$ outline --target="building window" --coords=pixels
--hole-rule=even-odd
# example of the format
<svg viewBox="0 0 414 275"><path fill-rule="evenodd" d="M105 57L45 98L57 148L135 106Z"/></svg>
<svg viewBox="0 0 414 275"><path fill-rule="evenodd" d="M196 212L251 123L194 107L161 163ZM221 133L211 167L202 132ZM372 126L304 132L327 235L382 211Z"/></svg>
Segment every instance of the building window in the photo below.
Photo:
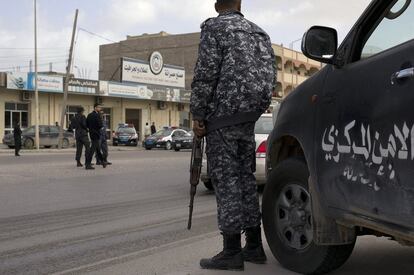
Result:
<svg viewBox="0 0 414 275"><path fill-rule="evenodd" d="M65 120L66 125L63 125L63 128L67 128L71 121L76 115L77 114L79 109L82 106L67 106L67 110Z"/></svg>
<svg viewBox="0 0 414 275"><path fill-rule="evenodd" d="M22 129L28 128L29 124L29 117L28 115L29 105L24 103L5 103L5 134L13 133L12 132L14 127L19 123Z"/></svg>
<svg viewBox="0 0 414 275"><path fill-rule="evenodd" d="M190 129L190 114L189 112L181 111L180 113L179 111L180 117L179 127L181 128L188 129L186 128Z"/></svg>

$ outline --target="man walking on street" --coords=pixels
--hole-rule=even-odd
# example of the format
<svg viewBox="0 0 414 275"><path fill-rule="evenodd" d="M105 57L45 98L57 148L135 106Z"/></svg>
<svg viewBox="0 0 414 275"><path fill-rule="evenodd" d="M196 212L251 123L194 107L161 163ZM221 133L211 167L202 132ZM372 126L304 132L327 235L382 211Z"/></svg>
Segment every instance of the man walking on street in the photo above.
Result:
<svg viewBox="0 0 414 275"><path fill-rule="evenodd" d="M148 122L147 122L144 130L145 138L145 139L149 137L151 135L151 131L152 132Z"/></svg>
<svg viewBox="0 0 414 275"><path fill-rule="evenodd" d="M104 113L102 110L100 113L101 120L103 121L103 127L101 128L100 135L100 143L103 159L98 159L98 155L96 156L97 158L97 165L103 165L104 161L106 164L107 165L112 165L112 163L108 161L109 152L108 148L107 139L107 133L108 123L104 115Z"/></svg>
<svg viewBox="0 0 414 275"><path fill-rule="evenodd" d="M91 168L87 164L90 153L90 143L88 135L88 129L86 123L86 118L84 114L84 107L79 107L76 115L72 118L71 122L70 129L75 130L76 146L76 157L77 167L83 167L81 160L82 155L83 147L85 147L85 159L86 169Z"/></svg>
<svg viewBox="0 0 414 275"><path fill-rule="evenodd" d="M103 159L100 143L101 137L101 130L103 127L103 122L100 116L101 106L100 104L95 104L94 107L94 111L88 115L87 120L87 126L89 130L89 133L92 145L91 148L91 153L87 161L87 166L91 167L91 164L94 154L97 154L97 159L103 160ZM105 169L107 165L105 161L103 161L102 164Z"/></svg>
<svg viewBox="0 0 414 275"><path fill-rule="evenodd" d="M218 224L223 236L224 247L222 252L210 259L202 259L199 264L203 269L244 270L244 261L260 264L265 263L267 259L263 249L261 235L261 216L255 178L255 140L254 131L255 123L269 107L276 82L276 61L269 36L255 24L245 19L241 11L241 0L217 0L215 7L220 16L207 20L202 24L201 40L199 50L199 56L192 85L191 110L194 120L194 133L200 137L206 136L207 145L208 171L215 189L218 208ZM241 248L241 231L246 232L246 247Z"/></svg>
<svg viewBox="0 0 414 275"><path fill-rule="evenodd" d="M155 122L153 122L151 126L151 135L155 134L156 133L156 129Z"/></svg>
<svg viewBox="0 0 414 275"><path fill-rule="evenodd" d="M21 148L22 136L22 131L18 122L14 128L13 132L14 138L15 152L15 156L20 156L19 151L20 153Z"/></svg>

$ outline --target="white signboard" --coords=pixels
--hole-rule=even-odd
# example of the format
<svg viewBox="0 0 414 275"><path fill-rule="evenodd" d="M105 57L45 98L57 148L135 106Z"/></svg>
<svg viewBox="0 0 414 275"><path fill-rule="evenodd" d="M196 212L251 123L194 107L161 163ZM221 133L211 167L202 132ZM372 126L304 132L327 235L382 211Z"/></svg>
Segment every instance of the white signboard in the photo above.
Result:
<svg viewBox="0 0 414 275"><path fill-rule="evenodd" d="M63 77L56 76L40 75L40 73L37 77L38 83L38 89L39 91L52 92L62 92L63 94ZM35 74L33 73L29 73L28 88L30 90L34 90L35 88Z"/></svg>
<svg viewBox="0 0 414 275"><path fill-rule="evenodd" d="M27 90L28 73L19 73L14 72L12 73L7 73L7 88L10 89Z"/></svg>
<svg viewBox="0 0 414 275"><path fill-rule="evenodd" d="M108 92L109 96L117 96L135 98L145 99L149 99L151 98L148 93L150 91L148 91L146 86L138 85L129 85L119 84L109 83L108 86Z"/></svg>
<svg viewBox="0 0 414 275"><path fill-rule="evenodd" d="M158 74L155 75L148 62L126 58L123 58L122 67L122 82L132 82L144 84L157 85L173 87L181 88L185 88L185 69L181 67L167 65L163 65L162 68ZM161 65L155 63L156 67L161 69ZM159 59L155 59L155 61L160 62ZM154 72L158 72L157 70Z"/></svg>

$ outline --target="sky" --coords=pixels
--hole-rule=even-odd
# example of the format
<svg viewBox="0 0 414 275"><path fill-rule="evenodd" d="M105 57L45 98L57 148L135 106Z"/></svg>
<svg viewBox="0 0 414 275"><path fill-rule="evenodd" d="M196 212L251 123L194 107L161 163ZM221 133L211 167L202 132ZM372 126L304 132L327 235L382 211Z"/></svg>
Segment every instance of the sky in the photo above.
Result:
<svg viewBox="0 0 414 275"><path fill-rule="evenodd" d="M53 70L64 72L69 49L75 11L79 9L78 29L76 35L73 72L76 77L85 77L97 79L99 64L99 45L106 44L116 41L125 40L127 35L140 35L144 33L156 33L163 31L172 34L178 34L200 31L200 24L208 18L216 16L214 5L215 0L37 0L38 16L38 23L39 71L45 71L49 69L49 63L53 62ZM313 25L322 25L334 27L338 30L340 39L344 38L354 23L368 5L371 0L243 0L243 12L248 19L256 23L269 33L273 43L282 44L289 47L292 42L300 39L305 31ZM29 61L34 58L34 29L33 0L0 0L1 5L0 14L0 71L29 71ZM301 43L298 41L294 43L294 49L299 49Z"/></svg>

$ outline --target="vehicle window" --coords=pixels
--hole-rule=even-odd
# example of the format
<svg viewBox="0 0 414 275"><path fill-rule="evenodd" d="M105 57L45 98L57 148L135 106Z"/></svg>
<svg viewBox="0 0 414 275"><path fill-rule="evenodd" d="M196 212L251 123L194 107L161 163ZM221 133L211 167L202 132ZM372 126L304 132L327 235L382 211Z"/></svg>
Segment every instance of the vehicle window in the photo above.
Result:
<svg viewBox="0 0 414 275"><path fill-rule="evenodd" d="M361 59L364 59L382 52L406 42L414 39L414 3L407 0L400 0L390 9L390 13L386 16L383 19L373 32L366 43L362 51ZM402 14L398 16L401 11Z"/></svg>
<svg viewBox="0 0 414 275"><path fill-rule="evenodd" d="M272 132L273 128L273 121L272 117L262 117L256 122L255 129L255 134L269 134Z"/></svg>
<svg viewBox="0 0 414 275"><path fill-rule="evenodd" d="M168 136L172 134L172 130L162 130L158 131L158 132L153 135L155 136L159 136L157 137L164 136Z"/></svg>
<svg viewBox="0 0 414 275"><path fill-rule="evenodd" d="M49 128L50 132L51 133L55 133L53 134L59 133L59 127L57 127L53 126Z"/></svg>
<svg viewBox="0 0 414 275"><path fill-rule="evenodd" d="M136 132L134 128L119 128L118 131L119 133L128 134L135 134Z"/></svg>
<svg viewBox="0 0 414 275"><path fill-rule="evenodd" d="M40 126L39 129L39 133L47 133L49 131L47 126Z"/></svg>

